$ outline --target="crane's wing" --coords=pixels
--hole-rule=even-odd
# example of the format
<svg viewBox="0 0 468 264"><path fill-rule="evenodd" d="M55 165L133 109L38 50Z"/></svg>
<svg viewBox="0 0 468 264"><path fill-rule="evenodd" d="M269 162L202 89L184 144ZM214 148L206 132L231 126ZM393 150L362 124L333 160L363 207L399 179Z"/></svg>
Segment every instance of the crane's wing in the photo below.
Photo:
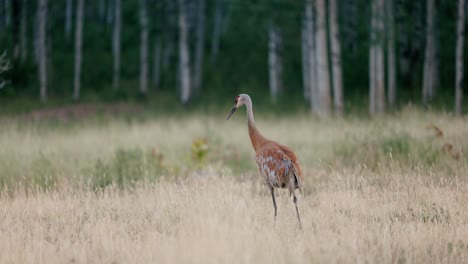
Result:
<svg viewBox="0 0 468 264"><path fill-rule="evenodd" d="M296 188L302 188L302 182L300 174L300 167L296 162L287 155L287 153L277 146L270 146L262 149L256 156L257 167L258 167L260 173L269 185L282 188L288 188L292 192ZM288 149L291 153L293 152L289 149Z"/></svg>

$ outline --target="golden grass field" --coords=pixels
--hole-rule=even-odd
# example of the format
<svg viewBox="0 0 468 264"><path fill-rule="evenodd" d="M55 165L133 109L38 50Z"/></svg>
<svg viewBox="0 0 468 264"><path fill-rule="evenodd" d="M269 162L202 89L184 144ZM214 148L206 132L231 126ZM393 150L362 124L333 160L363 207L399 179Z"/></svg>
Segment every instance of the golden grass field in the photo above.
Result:
<svg viewBox="0 0 468 264"><path fill-rule="evenodd" d="M257 116L257 125L264 135L288 145L297 153L304 171L305 187L298 203L304 228L299 230L292 200L284 189L278 192L278 218L274 221L271 197L257 175L243 112L237 113L229 122L218 116L157 117L147 120L103 119L67 123L31 122L13 118L2 119L0 130L0 263L468 263L468 156L462 151L468 147L468 123L466 119L453 117L447 114L425 113L415 110L404 110L394 115L372 119L357 118L320 120L304 115L286 117ZM444 132L443 138L436 137L428 124L434 124ZM444 145L450 144L454 147L450 151Z"/></svg>

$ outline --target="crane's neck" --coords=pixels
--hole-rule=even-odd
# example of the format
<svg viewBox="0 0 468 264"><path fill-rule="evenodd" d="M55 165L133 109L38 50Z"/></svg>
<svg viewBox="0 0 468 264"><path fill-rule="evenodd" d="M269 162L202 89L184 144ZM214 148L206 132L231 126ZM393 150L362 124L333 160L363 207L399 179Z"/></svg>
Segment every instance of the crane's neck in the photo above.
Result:
<svg viewBox="0 0 468 264"><path fill-rule="evenodd" d="M248 99L245 104L246 104L247 111L248 127L249 134L253 148L254 148L255 152L257 152L266 140L256 127L255 125L253 111L252 102L250 98L248 98Z"/></svg>

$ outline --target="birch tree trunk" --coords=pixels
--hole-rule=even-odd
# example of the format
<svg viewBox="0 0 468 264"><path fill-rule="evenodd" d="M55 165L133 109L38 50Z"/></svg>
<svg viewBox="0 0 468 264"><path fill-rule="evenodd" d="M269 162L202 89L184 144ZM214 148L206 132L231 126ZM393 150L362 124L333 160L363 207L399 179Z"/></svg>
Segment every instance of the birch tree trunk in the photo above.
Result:
<svg viewBox="0 0 468 264"><path fill-rule="evenodd" d="M384 11L384 0L373 0L372 7L370 34L370 52L369 56L370 92L370 114L381 113L385 111L385 89L384 78L385 80L384 65L383 45L384 25L383 19Z"/></svg>
<svg viewBox="0 0 468 264"><path fill-rule="evenodd" d="M269 30L269 53L268 58L269 72L269 76L270 96L273 102L276 102L278 97L281 92L282 88L282 78L281 45L281 37L278 28L272 23L270 23Z"/></svg>
<svg viewBox="0 0 468 264"><path fill-rule="evenodd" d="M376 28L378 35L376 46L376 55L375 59L376 67L376 104L377 112L382 113L385 111L385 73L384 60L383 37L385 33L384 30L384 0L376 0L377 2L376 24Z"/></svg>
<svg viewBox="0 0 468 264"><path fill-rule="evenodd" d="M148 26L147 5L146 0L139 0L140 14L139 13L140 19L140 25L141 29L140 36L140 69L139 88L140 94L145 95L147 94L148 86L148 30Z"/></svg>
<svg viewBox="0 0 468 264"><path fill-rule="evenodd" d="M308 58L309 54L308 47L308 39L307 22L304 14L304 18L301 25L301 50L302 60L301 58L302 66L303 88L303 95L305 100L310 103L311 99L310 92L310 82L309 63Z"/></svg>
<svg viewBox="0 0 468 264"><path fill-rule="evenodd" d="M329 116L331 112L331 106L330 83L330 76L328 58L327 32L326 29L326 11L325 0L316 0L317 14L316 42L317 58L317 65L318 69L317 72L318 94L318 98L320 107L319 114L321 116Z"/></svg>
<svg viewBox="0 0 468 264"><path fill-rule="evenodd" d="M81 78L82 56L82 41L83 27L84 5L84 0L77 0L76 26L75 37L75 57L74 80L74 85L73 100L79 100L80 96L81 84Z"/></svg>
<svg viewBox="0 0 468 264"><path fill-rule="evenodd" d="M205 20L205 0L198 0L197 13L196 37L195 59L194 72L194 87L193 85L194 92L199 92L202 84L203 72L203 66L204 46L204 42Z"/></svg>
<svg viewBox="0 0 468 264"><path fill-rule="evenodd" d="M70 40L72 25L72 17L73 1L71 0L66 0L65 20L65 30L66 40L68 41Z"/></svg>
<svg viewBox="0 0 468 264"><path fill-rule="evenodd" d="M46 42L46 36L47 14L47 0L39 0L38 3L38 44L39 72L40 94L40 99L43 103L47 101L47 65Z"/></svg>
<svg viewBox="0 0 468 264"><path fill-rule="evenodd" d="M339 116L343 116L343 85L342 74L341 51L341 46L339 34L340 34L339 27L338 15L337 4L337 0L330 0L329 3L330 34L331 46L332 52L331 50L332 73L332 80L334 100L334 106L335 114Z"/></svg>
<svg viewBox="0 0 468 264"><path fill-rule="evenodd" d="M464 39L465 13L464 15L465 9L465 0L458 0L458 9L457 28L457 32L456 55L456 67L455 98L455 111L456 115L462 115L463 88L463 72L464 68L463 51L464 45L463 41Z"/></svg>
<svg viewBox="0 0 468 264"><path fill-rule="evenodd" d="M160 80L161 74L162 54L162 45L161 40L157 40L155 43L153 55L153 86L155 91L159 90Z"/></svg>
<svg viewBox="0 0 468 264"><path fill-rule="evenodd" d="M436 74L438 74L435 61L436 59L435 33L435 0L427 0L426 30L426 43L424 63L423 80L423 84L422 95L423 103L428 103L433 96L436 88L435 86Z"/></svg>
<svg viewBox="0 0 468 264"><path fill-rule="evenodd" d="M190 60L188 40L188 27L186 17L186 5L185 0L178 0L179 6L179 16L178 20L179 28L179 47L180 73L181 95L181 101L184 105L188 103L190 98L191 81L190 78Z"/></svg>
<svg viewBox="0 0 468 264"><path fill-rule="evenodd" d="M21 62L23 62L24 63L27 57L27 23L28 23L27 19L27 15L28 1L26 0L21 0L21 11L20 40L20 53Z"/></svg>
<svg viewBox="0 0 468 264"><path fill-rule="evenodd" d="M387 89L388 102L391 107L395 106L396 100L396 91L397 93L396 84L397 86L396 79L396 72L395 49L395 42L394 23L395 25L394 18L394 0L386 0L387 5L386 6L387 30L386 29L387 35L387 71L388 91Z"/></svg>
<svg viewBox="0 0 468 264"><path fill-rule="evenodd" d="M307 54L306 60L307 66L307 72L305 75L307 76L310 99L311 111L312 111L318 114L320 112L320 108L318 96L317 73L317 68L316 45L316 37L314 18L314 13L313 0L306 0L305 15L305 30L306 40L307 48L306 46Z"/></svg>
<svg viewBox="0 0 468 264"><path fill-rule="evenodd" d="M371 115L376 113L376 73L375 75L376 67L376 43L377 39L376 26L376 0L373 0L371 4L370 32L369 33L369 112Z"/></svg>
<svg viewBox="0 0 468 264"><path fill-rule="evenodd" d="M214 13L215 11L214 18L214 26L212 34L211 49L211 63L215 63L219 50L219 43L222 29L223 21L223 13L224 1L226 0L216 0L215 8Z"/></svg>
<svg viewBox="0 0 468 264"><path fill-rule="evenodd" d="M112 49L113 53L113 83L112 81L113 90L115 91L119 89L120 77L120 69L121 43L120 39L121 29L121 0L115 0L114 13L115 19L114 23L113 32Z"/></svg>

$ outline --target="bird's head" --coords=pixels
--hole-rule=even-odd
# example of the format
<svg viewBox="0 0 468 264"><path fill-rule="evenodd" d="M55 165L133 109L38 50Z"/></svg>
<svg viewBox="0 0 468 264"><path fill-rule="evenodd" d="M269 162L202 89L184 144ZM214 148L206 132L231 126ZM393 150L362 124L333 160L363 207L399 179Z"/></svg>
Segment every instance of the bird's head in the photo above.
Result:
<svg viewBox="0 0 468 264"><path fill-rule="evenodd" d="M227 118L225 119L227 120L232 116L237 109L243 105L250 99L248 95L246 94L239 94L235 99L235 104L233 108L231 110Z"/></svg>

